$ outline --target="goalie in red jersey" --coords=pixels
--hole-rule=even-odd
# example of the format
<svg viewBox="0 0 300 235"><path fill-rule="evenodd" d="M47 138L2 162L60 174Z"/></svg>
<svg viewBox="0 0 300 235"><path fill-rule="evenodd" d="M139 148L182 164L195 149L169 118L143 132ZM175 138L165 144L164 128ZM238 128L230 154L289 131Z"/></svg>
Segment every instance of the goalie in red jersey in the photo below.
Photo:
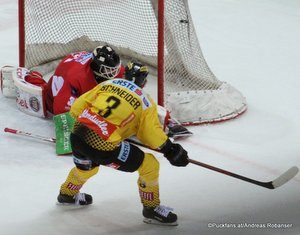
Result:
<svg viewBox="0 0 300 235"><path fill-rule="evenodd" d="M84 51L70 54L62 60L56 69L54 74L50 79L47 85L46 92L46 105L48 111L55 115L64 113L69 111L71 106L76 98L95 87L99 83L116 77L118 78L122 78L124 72L124 68L121 64L120 56L109 46L98 46L92 53Z"/></svg>

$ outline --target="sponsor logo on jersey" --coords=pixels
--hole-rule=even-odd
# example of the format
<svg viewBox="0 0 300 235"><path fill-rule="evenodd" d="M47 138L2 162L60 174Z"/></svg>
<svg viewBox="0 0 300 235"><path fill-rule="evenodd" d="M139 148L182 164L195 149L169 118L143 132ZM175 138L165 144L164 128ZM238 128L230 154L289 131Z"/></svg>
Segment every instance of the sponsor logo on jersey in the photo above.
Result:
<svg viewBox="0 0 300 235"><path fill-rule="evenodd" d="M123 162L126 162L129 156L130 150L130 145L129 143L124 141L125 142L122 142L121 148L120 152L118 156L118 159Z"/></svg>
<svg viewBox="0 0 300 235"><path fill-rule="evenodd" d="M137 94L140 96L142 96L142 94L143 94L141 89L136 89L135 92Z"/></svg>
<svg viewBox="0 0 300 235"><path fill-rule="evenodd" d="M97 115L96 114L94 115L90 113L89 112L88 110L84 110L82 114L81 113L80 118L85 118L96 124L100 129L102 134L106 136L108 136L109 133L107 127L108 124L104 121L99 119Z"/></svg>
<svg viewBox="0 0 300 235"><path fill-rule="evenodd" d="M88 127L93 130L101 137L105 140L107 140L110 136L116 129L117 127L113 124L110 123L100 116L88 109L85 109L78 118L78 121L82 123Z"/></svg>
<svg viewBox="0 0 300 235"><path fill-rule="evenodd" d="M134 92L137 88L137 85L127 80L123 79L116 79L111 81L113 82L111 83L118 85L119 85L128 89Z"/></svg>
<svg viewBox="0 0 300 235"><path fill-rule="evenodd" d="M150 105L148 98L147 100L146 97L143 97L143 104L147 107L151 106Z"/></svg>

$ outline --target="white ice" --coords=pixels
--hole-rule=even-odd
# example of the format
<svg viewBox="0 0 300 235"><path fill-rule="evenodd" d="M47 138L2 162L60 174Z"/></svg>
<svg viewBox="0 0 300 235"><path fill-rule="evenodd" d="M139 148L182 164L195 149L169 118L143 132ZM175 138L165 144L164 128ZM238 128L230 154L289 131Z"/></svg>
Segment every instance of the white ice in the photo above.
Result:
<svg viewBox="0 0 300 235"><path fill-rule="evenodd" d="M1 187L0 200L0 235L48 235L141 234L203 234L300 234L300 175L276 190L270 190L241 181L191 164L184 168L173 167L162 156L156 155L161 164L160 177L161 200L163 204L173 207L179 217L179 227L166 227L149 225L142 222L141 207L136 183L137 174L122 173L105 167L83 187L83 191L93 194L94 204L88 207L76 209L55 205L60 185L73 165L71 156L57 157L52 144L8 134L2 131L6 126L48 136L54 136L52 121L40 119L26 115L17 110L14 100L7 99L0 94L0 183ZM262 181L272 180L292 166L300 166L300 20L300 2L296 0L189 0L190 7L195 25L205 57L212 70L220 80L226 81L237 88L247 97L248 111L237 119L219 124L191 127L195 136L180 142L188 151L191 158ZM17 0L0 0L0 66L18 64ZM251 227L285 224L291 227L286 229L270 228L221 228L225 226L237 226L242 223L246 223Z"/></svg>

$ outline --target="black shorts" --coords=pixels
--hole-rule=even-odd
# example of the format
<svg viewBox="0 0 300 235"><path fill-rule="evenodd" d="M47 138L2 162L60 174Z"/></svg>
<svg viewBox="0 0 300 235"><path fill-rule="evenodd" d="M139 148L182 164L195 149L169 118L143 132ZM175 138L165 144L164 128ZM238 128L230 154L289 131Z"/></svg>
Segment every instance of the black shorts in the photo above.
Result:
<svg viewBox="0 0 300 235"><path fill-rule="evenodd" d="M86 142L77 135L71 132L70 138L73 154L74 162L79 169L85 170L89 170L96 166L103 165L108 166L121 171L129 172L133 172L137 170L143 162L144 158L144 152L137 147L125 141L121 142L121 144L115 149L111 151L105 151L96 149L87 144Z"/></svg>

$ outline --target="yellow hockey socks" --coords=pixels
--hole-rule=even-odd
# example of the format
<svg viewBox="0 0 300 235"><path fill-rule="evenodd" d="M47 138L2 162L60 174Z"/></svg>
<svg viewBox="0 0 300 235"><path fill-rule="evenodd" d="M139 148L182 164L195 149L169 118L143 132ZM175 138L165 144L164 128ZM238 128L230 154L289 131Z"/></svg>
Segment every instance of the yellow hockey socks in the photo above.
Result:
<svg viewBox="0 0 300 235"><path fill-rule="evenodd" d="M65 182L61 185L60 192L62 194L73 196L78 193L80 189L87 180L98 172L99 168L100 167L96 167L91 170L87 171L83 171L75 167L69 172L69 174Z"/></svg>
<svg viewBox="0 0 300 235"><path fill-rule="evenodd" d="M160 204L159 193L159 186L158 182L159 174L159 163L156 159L152 154L146 153L145 156L144 160L142 164L139 168L138 170L139 176L138 182L139 192L142 204L146 207L155 207L159 205Z"/></svg>

